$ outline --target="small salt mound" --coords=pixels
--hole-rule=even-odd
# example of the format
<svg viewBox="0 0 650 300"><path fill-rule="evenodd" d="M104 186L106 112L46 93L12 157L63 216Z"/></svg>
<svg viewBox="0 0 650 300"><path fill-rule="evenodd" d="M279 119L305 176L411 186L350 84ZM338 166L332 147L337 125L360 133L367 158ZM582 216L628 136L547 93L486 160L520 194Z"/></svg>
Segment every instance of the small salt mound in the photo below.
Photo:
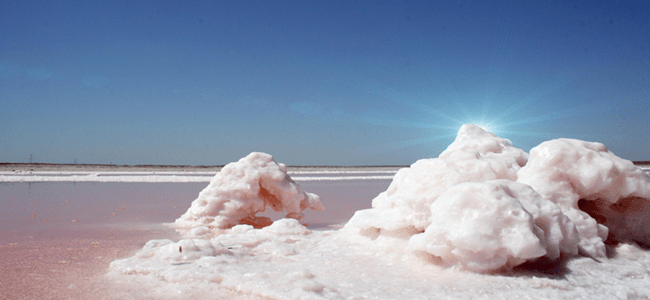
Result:
<svg viewBox="0 0 650 300"><path fill-rule="evenodd" d="M204 234L206 228L213 229L227 229L239 224L248 224L257 227L269 226L272 222L268 217L255 217L257 213L265 211L268 205L276 212L288 211L286 217L300 220L303 216L302 211L309 208L317 210L324 210L325 208L317 195L303 191L301 187L287 175L285 164L276 163L270 154L254 152L236 162L231 163L222 168L215 176L207 187L201 191L197 199L193 201L188 211L175 221L174 226L182 231L196 229L191 233L195 236L197 230Z"/></svg>
<svg viewBox="0 0 650 300"><path fill-rule="evenodd" d="M247 259L254 257L262 261L294 255L300 252L299 241L312 233L295 219L280 219L261 229L256 229L250 225L237 225L229 229L222 230L222 234L210 239L183 239L177 242L166 239L162 240L152 240L146 243L144 247L132 257L113 261L109 267L112 271L127 275L139 275L148 276L169 282L183 282L208 280L220 282L228 272L225 267L220 270L225 274L209 274L215 271L208 266L228 265L235 270L241 267L240 264L248 264ZM202 264L206 268L195 270L194 267L200 268Z"/></svg>
<svg viewBox="0 0 650 300"><path fill-rule="evenodd" d="M464 182L483 182L488 180L503 179L516 180L519 168L527 162L527 153L520 149L515 148L509 140L501 138L474 125L466 124L461 127L454 142L437 158L419 160L409 167L399 170L388 189L375 198L372 203L372 209L357 211L353 217L346 226L353 227L363 231L381 230L386 234L394 233L399 235L403 235L407 238L414 233L423 231L430 223L430 213L429 206L443 193L451 187Z"/></svg>
<svg viewBox="0 0 650 300"><path fill-rule="evenodd" d="M542 199L530 186L507 180L496 180L483 183L463 183L450 188L431 204L431 223L423 233L412 236L409 241L409 249L424 251L441 258L447 265L460 265L465 269L477 272L485 272L518 265L528 260L544 256L557 260L561 252L571 256L577 254L577 233L574 225L552 202Z"/></svg>
<svg viewBox="0 0 650 300"><path fill-rule="evenodd" d="M568 217L576 224L580 237L580 247L585 254L594 257L606 257L606 251L604 242L608 237L608 232L612 242L630 240L650 245L650 238L647 234L650 230L650 223L648 219L650 208L648 201L650 197L650 178L631 162L616 156L602 144L570 139L557 139L542 143L531 150L529 161L518 173L518 181L530 185L543 197L557 204Z"/></svg>

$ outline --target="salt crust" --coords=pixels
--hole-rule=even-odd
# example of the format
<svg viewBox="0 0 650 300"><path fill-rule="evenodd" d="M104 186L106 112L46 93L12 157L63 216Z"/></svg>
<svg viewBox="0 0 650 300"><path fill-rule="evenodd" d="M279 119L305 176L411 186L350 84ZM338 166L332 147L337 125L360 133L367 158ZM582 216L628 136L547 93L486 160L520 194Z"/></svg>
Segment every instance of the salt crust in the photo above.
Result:
<svg viewBox="0 0 650 300"><path fill-rule="evenodd" d="M464 183L451 187L431 205L431 223L423 233L413 235L409 241L409 248L416 250L422 250L439 257L447 264L461 265L466 269L479 272L494 270L504 267L512 267L531 259L546 256L552 259L558 259L561 253L577 254L577 233L575 227L569 219L561 213L559 208L551 202L543 199L530 186L507 180L495 180L482 183L474 182Z"/></svg>
<svg viewBox="0 0 650 300"><path fill-rule="evenodd" d="M272 222L268 217L255 217L257 213L265 211L268 205L276 212L288 211L286 217L299 219L303 217L302 211L309 208L317 210L324 210L325 208L317 195L303 191L301 187L290 178L287 174L285 165L275 162L272 156L266 153L254 152L236 162L231 163L223 167L221 171L215 175L208 186L201 191L197 199L193 201L189 210L174 222L175 228L189 230L198 228L221 229L227 229L239 224L247 224L259 227L269 226Z"/></svg>
<svg viewBox="0 0 650 300"><path fill-rule="evenodd" d="M443 279L438 267L453 267L481 273L509 269L524 262L544 257L550 260L573 257L581 253L603 261L605 267L614 270L619 263L607 263L604 242L647 243L650 178L630 162L615 156L601 144L565 139L546 142L531 150L530 156L507 141L472 125L463 125L454 143L437 158L419 160L410 167L399 171L388 189L372 201L373 208L357 212L341 230L318 232L309 231L295 219L281 219L264 228L235 224L248 222L267 205L286 209L291 217L299 217L302 210L308 208L323 209L316 196L302 191L286 174L283 165L274 163L270 155L254 153L233 164L224 167L175 225L189 230L186 236L194 237L175 242L168 240L152 240L133 257L113 262L110 267L112 274L143 275L154 280L179 283L206 282L227 290L274 298L335 299L364 296L363 292L353 289L369 274L380 274L389 266L395 273L434 274ZM536 284L549 297L574 290L567 282L551 282L532 277L526 284ZM582 276L597 267L582 258L576 258L568 264L575 268L575 276ZM650 276L643 268L620 275L620 282ZM646 255L635 247L624 245L618 248L623 256L630 258ZM615 296L650 295L650 291L636 289L632 292L617 291ZM396 290L386 290L386 298L394 297ZM439 287L444 296L444 285L453 285L454 278ZM390 276L393 282L411 276ZM579 288L570 295L584 296ZM410 281L399 284L420 286ZM607 289L601 295L612 296Z"/></svg>
<svg viewBox="0 0 650 300"><path fill-rule="evenodd" d="M488 180L503 179L516 180L519 168L525 164L528 156L524 151L513 147L509 140L497 137L474 125L464 125L460 129L456 139L438 158L419 160L408 168L404 168L398 171L386 192L382 193L372 201L373 209L369 210L358 211L348 225L363 228L380 228L385 231L406 231L411 232L422 231L429 225L431 213L429 207L438 197L450 187L465 182L483 182Z"/></svg>
<svg viewBox="0 0 650 300"><path fill-rule="evenodd" d="M602 259L606 255L605 242L610 232L613 242L628 240L650 245L650 223L648 219L650 212L648 201L650 197L650 178L630 161L617 157L602 144L571 139L559 139L544 142L531 150L529 163L518 172L518 181L530 185L544 198L556 203L575 224L580 235L580 246L583 254Z"/></svg>
<svg viewBox="0 0 650 300"><path fill-rule="evenodd" d="M416 251L424 251L442 259L445 264L458 265L471 271L486 272L514 266L541 257L553 260L563 257L570 257L580 253L598 259L606 258L605 242L609 232L617 233L608 240L614 243L627 240L649 244L647 215L650 211L650 178L630 162L614 155L602 144L566 139L548 141L532 149L529 157L524 151L514 148L509 141L495 136L474 125L463 125L459 131L456 140L437 158L419 160L410 167L399 171L388 189L373 200L373 208L356 212L343 229L373 238L379 235L390 235L409 240L409 247Z"/></svg>

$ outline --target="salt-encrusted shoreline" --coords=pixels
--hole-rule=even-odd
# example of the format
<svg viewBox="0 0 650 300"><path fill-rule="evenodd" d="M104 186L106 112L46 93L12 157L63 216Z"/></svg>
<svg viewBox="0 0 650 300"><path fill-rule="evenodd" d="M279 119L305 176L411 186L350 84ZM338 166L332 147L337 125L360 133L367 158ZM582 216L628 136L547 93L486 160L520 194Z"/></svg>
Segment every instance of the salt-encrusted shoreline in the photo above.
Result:
<svg viewBox="0 0 650 300"><path fill-rule="evenodd" d="M90 172L155 172L219 172L224 165L209 166L169 165L121 165L99 164L65 164L43 163L0 163L0 172L24 171L47 172L73 172L77 171ZM409 166L403 166L396 165L392 166L287 166L287 170L291 172L302 171L343 170L346 171L395 171ZM634 161L633 163L639 167L646 169L650 167L650 161Z"/></svg>
<svg viewBox="0 0 650 300"><path fill-rule="evenodd" d="M25 172L29 171L38 172L73 172L77 171L92 172L188 172L219 172L224 165L210 166L169 165L121 165L99 164L64 164L42 163L0 163L0 172L4 172L21 171ZM409 166L287 166L287 171L310 171L333 170L364 171L394 171Z"/></svg>

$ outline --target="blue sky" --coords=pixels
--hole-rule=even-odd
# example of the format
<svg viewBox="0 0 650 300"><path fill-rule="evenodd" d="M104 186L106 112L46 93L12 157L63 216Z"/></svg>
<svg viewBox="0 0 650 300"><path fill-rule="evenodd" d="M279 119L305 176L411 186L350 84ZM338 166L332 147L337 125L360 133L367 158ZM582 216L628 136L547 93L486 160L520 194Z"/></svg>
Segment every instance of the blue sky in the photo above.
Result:
<svg viewBox="0 0 650 300"><path fill-rule="evenodd" d="M234 161L253 151L267 152L287 165L406 165L422 158L437 156L451 142L462 123L481 124L527 151L545 140L563 137L602 142L617 155L632 160L650 160L650 8L635 2L607 1L442 1L0 1L0 162L27 162L31 153L35 162L80 163L216 165Z"/></svg>

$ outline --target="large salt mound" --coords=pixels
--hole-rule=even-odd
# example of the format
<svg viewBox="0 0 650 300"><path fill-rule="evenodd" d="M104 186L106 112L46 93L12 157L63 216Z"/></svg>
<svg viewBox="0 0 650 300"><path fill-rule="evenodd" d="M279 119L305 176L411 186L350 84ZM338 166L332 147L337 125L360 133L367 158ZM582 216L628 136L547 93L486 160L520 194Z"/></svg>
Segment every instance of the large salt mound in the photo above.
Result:
<svg viewBox="0 0 650 300"><path fill-rule="evenodd" d="M409 249L425 252L439 258L447 265L457 265L469 270L483 272L506 268L543 257L553 260L582 253L591 257L606 258L605 242L609 233L611 242L630 240L650 246L650 223L647 218L650 213L650 178L630 162L615 156L601 144L565 139L546 142L532 150L530 157L523 151L513 147L510 141L498 137L474 125L463 125L456 139L438 158L419 160L410 167L399 171L388 189L373 200L371 209L358 211L345 226L344 232L361 235L374 239L383 236L407 240Z"/></svg>
<svg viewBox="0 0 650 300"><path fill-rule="evenodd" d="M524 151L513 147L510 141L496 136L474 125L462 125L454 142L437 158L419 160L409 167L398 171L386 192L382 193L372 201L372 209L357 211L353 217L346 226L358 228L364 230L382 230L386 233L391 232L398 235L411 234L425 229L430 223L430 211L429 206L443 193L451 187L464 182L483 182L488 180L503 179L516 180L519 168L525 164L528 156Z"/></svg>
<svg viewBox="0 0 650 300"><path fill-rule="evenodd" d="M562 210L576 224L580 237L581 250L587 255L601 258L606 256L605 242L608 238L612 243L629 240L650 246L650 206L648 202L650 195L650 178L630 161L617 157L602 144L570 139L558 139L545 142L531 150L529 161L518 173L518 181L530 185L545 198L557 204Z"/></svg>
<svg viewBox="0 0 650 300"><path fill-rule="evenodd" d="M188 211L175 221L174 226L183 231L189 231L187 235L194 236L205 234L210 230L217 229L227 229L239 224L248 224L257 227L269 226L272 222L268 217L255 217L257 213L265 211L268 205L276 212L288 211L287 218L302 219L302 211L309 208L317 210L324 210L325 208L317 195L303 191L301 187L290 178L287 174L285 165L275 162L272 156L266 153L254 152L236 162L224 166L205 189L201 191L197 199L193 201Z"/></svg>
<svg viewBox="0 0 650 300"><path fill-rule="evenodd" d="M423 233L412 236L409 241L409 248L424 251L439 257L448 265L460 265L469 270L482 272L519 265L527 260L545 256L551 259L558 259L561 253L572 255L577 254L577 233L574 225L560 210L555 204L542 198L529 186L509 180L496 180L483 183L472 182L459 184L450 188L431 205L431 223Z"/></svg>

